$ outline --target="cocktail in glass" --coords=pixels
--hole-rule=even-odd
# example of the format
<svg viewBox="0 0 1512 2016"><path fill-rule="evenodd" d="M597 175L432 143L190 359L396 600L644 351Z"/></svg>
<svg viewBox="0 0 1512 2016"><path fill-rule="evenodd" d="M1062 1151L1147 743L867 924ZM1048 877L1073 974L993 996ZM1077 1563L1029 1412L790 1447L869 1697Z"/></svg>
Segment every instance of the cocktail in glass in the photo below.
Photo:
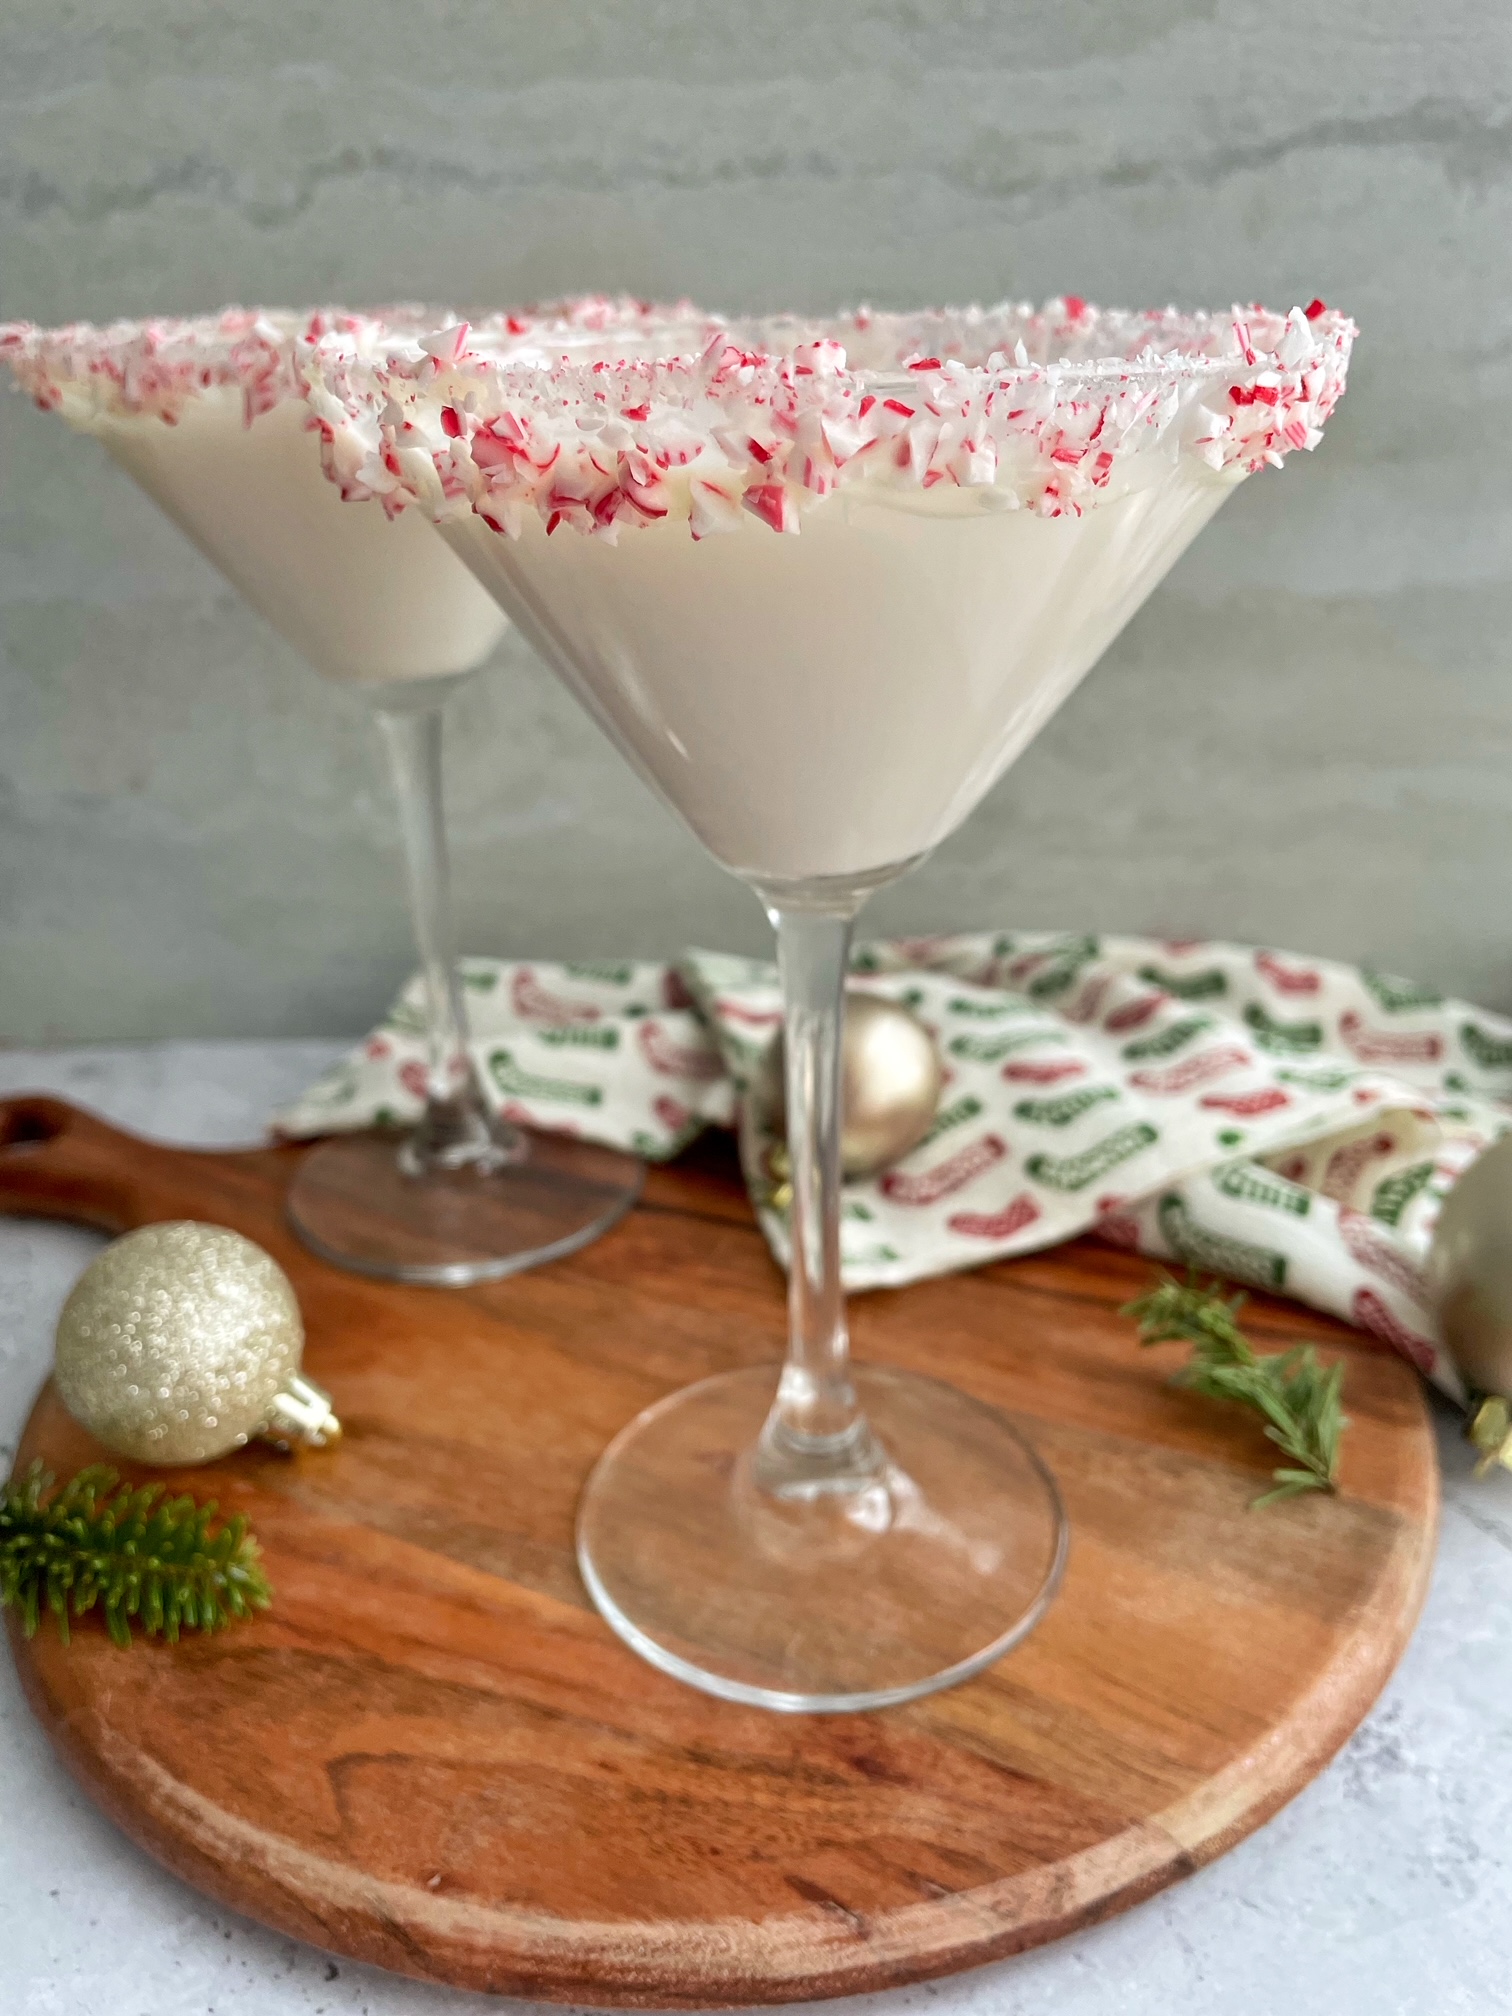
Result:
<svg viewBox="0 0 1512 2016"><path fill-rule="evenodd" d="M775 926L786 1005L787 1108L792 1176L789 1352L784 1367L731 1370L660 1401L628 1425L601 1458L580 1504L579 1564L599 1608L625 1639L655 1664L718 1695L781 1709L858 1709L906 1700L974 1673L1025 1635L1051 1601L1066 1553L1066 1527L1053 1479L1007 1415L927 1376L850 1363L839 1264L839 1013L852 924L868 893L907 871L965 818L1246 474L1316 440L1343 387L1353 326L1318 303L1288 315L1105 314L1069 299L1046 308L751 324L722 333L695 355L532 366L455 354L370 393L431 474L422 485L451 544L649 782L723 864L754 888Z"/></svg>
<svg viewBox="0 0 1512 2016"><path fill-rule="evenodd" d="M468 1051L466 1013L456 964L441 796L442 711L447 701L497 648L506 620L419 513L346 507L326 479L297 361L314 342L334 338L367 352L437 324L435 310L372 317L235 310L200 320L0 329L0 352L32 397L93 436L324 678L346 685L370 705L383 737L399 805L411 908L426 993L422 1118L402 1140L370 1131L334 1137L303 1156L287 1200L294 1229L322 1257L369 1275L450 1284L495 1277L571 1250L609 1227L635 1198L641 1173L634 1159L585 1143L526 1133L489 1114ZM538 318L517 315L487 323L477 339L497 355L528 334ZM543 311L542 326L573 330L579 303ZM615 303L580 304L591 327L622 317Z"/></svg>

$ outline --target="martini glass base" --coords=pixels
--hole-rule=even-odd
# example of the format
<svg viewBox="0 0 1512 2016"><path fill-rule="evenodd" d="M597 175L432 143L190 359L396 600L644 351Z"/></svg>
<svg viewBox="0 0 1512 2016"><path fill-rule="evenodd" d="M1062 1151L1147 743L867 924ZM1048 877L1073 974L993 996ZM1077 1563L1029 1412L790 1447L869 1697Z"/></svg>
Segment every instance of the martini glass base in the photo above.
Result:
<svg viewBox="0 0 1512 2016"><path fill-rule="evenodd" d="M307 1151L291 1183L285 1205L291 1227L310 1251L344 1269L376 1278L454 1287L492 1280L565 1256L609 1230L636 1201L642 1185L643 1167L633 1156L566 1137L520 1130L526 1153L501 1167L430 1168L420 1175L406 1173L399 1156L404 1137L387 1130L334 1137Z"/></svg>
<svg viewBox="0 0 1512 2016"><path fill-rule="evenodd" d="M637 1416L606 1450L585 1488L578 1519L578 1562L596 1606L619 1635L654 1666L709 1693L741 1703L794 1712L856 1711L895 1705L956 1683L996 1660L1034 1627L1052 1600L1064 1566L1068 1533L1056 1486L1045 1467L1003 1414L934 1379L887 1368L854 1367L858 1397L887 1459L876 1480L861 1488L776 1497L757 1487L752 1460L776 1390L776 1369L762 1366L716 1377L678 1392Z"/></svg>

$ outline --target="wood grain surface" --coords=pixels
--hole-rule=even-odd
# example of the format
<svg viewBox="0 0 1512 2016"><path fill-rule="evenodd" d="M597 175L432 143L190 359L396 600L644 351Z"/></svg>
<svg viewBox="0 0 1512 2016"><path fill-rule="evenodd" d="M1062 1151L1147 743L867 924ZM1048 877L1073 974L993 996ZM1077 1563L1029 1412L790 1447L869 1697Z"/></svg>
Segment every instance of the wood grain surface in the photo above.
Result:
<svg viewBox="0 0 1512 2016"><path fill-rule="evenodd" d="M1038 1632L983 1677L918 1703L872 1716L786 1717L724 1705L667 1679L623 1648L588 1605L572 1560L573 1501L599 1449L641 1406L711 1370L777 1358L784 1295L721 1141L650 1175L643 1203L604 1240L554 1266L465 1292L375 1285L310 1259L284 1228L280 1198L299 1149L200 1154L145 1144L40 1097L0 1106L0 1208L83 1220L113 1231L180 1215L228 1224L265 1244L295 1279L308 1327L307 1369L333 1392L348 1434L337 1452L288 1458L257 1448L174 1481L252 1518L277 1595L271 1614L212 1639L115 1651L99 1629L12 1643L31 1704L78 1779L134 1840L212 1898L320 1947L430 1980L536 1998L665 2008L779 2002L895 1985L1012 1953L1123 1909L1210 1860L1263 1821L1317 1773L1366 1712L1410 1636L1431 1567L1438 1485L1424 1402L1413 1372L1336 1324L1258 1297L1251 1310L1262 1341L1316 1336L1348 1359L1343 1495L1250 1512L1271 1452L1251 1419L1168 1387L1177 1348L1142 1352L1118 1307L1150 1277L1147 1263L1088 1242L853 1303L857 1355L937 1373L1010 1412L1058 1475L1073 1527L1066 1585ZM65 1473L100 1453L44 1387L19 1449Z"/></svg>

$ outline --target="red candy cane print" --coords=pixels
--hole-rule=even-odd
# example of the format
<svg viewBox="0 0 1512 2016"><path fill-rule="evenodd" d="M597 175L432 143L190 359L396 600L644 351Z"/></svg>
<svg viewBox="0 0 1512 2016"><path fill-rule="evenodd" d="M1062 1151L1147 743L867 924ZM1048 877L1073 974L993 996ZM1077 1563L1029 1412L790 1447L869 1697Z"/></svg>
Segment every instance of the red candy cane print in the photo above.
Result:
<svg viewBox="0 0 1512 2016"><path fill-rule="evenodd" d="M1104 1027L1111 1032L1122 1032L1138 1028L1158 1012L1168 998L1164 993L1156 992L1141 996L1110 1011L1105 1020Z"/></svg>
<svg viewBox="0 0 1512 2016"><path fill-rule="evenodd" d="M1092 1235L1121 1250L1133 1251L1138 1249L1141 1235L1139 1220L1128 1208L1129 1199L1121 1193L1106 1193L1095 1200L1096 1222L1091 1229Z"/></svg>
<svg viewBox="0 0 1512 2016"><path fill-rule="evenodd" d="M652 1110L657 1120L671 1133L679 1133L694 1124L695 1116L682 1104L666 1095L659 1095L653 1102Z"/></svg>
<svg viewBox="0 0 1512 2016"><path fill-rule="evenodd" d="M1278 992L1289 995L1312 995L1321 991L1322 975L1315 969L1286 966L1273 952L1261 951L1256 954L1254 962L1258 971Z"/></svg>
<svg viewBox="0 0 1512 2016"><path fill-rule="evenodd" d="M1361 1287L1354 1295L1351 1307L1352 1319L1357 1326L1386 1343L1407 1358L1424 1374L1432 1373L1438 1353L1432 1342L1413 1331L1399 1319L1376 1292L1368 1287Z"/></svg>
<svg viewBox="0 0 1512 2016"><path fill-rule="evenodd" d="M1186 1092L1253 1061L1249 1052L1239 1046L1228 1045L1201 1052L1172 1066L1142 1070L1132 1073L1128 1082L1136 1089L1160 1096L1172 1096Z"/></svg>
<svg viewBox="0 0 1512 2016"><path fill-rule="evenodd" d="M1370 1029L1356 1010L1348 1010L1340 1017L1340 1033L1347 1047L1360 1062L1367 1064L1429 1064L1441 1061L1444 1049L1443 1037L1436 1032L1383 1031Z"/></svg>
<svg viewBox="0 0 1512 2016"><path fill-rule="evenodd" d="M952 1215L947 1221L947 1229L962 1236L996 1240L1011 1238L1038 1220L1041 1215L1040 1207L1028 1193L1021 1193L999 1212L992 1214L962 1212Z"/></svg>
<svg viewBox="0 0 1512 2016"><path fill-rule="evenodd" d="M718 1056L709 1050L679 1043L655 1020L644 1020L637 1026L637 1044L651 1069L659 1075L708 1083L721 1076L724 1068Z"/></svg>
<svg viewBox="0 0 1512 2016"><path fill-rule="evenodd" d="M1090 979L1074 1000L1064 1008L1062 1012L1066 1020L1076 1024L1088 1024L1098 1017L1113 982L1113 975L1101 974Z"/></svg>
<svg viewBox="0 0 1512 2016"><path fill-rule="evenodd" d="M1286 1108L1291 1102L1289 1094L1276 1086L1240 1094L1208 1094L1203 1096L1199 1103L1202 1108L1226 1112L1238 1118L1251 1118Z"/></svg>
<svg viewBox="0 0 1512 2016"><path fill-rule="evenodd" d="M1088 1065L1076 1059L1058 1059L1037 1063L1026 1060L1011 1062L1003 1068L1002 1077L1009 1082L1047 1085L1085 1074Z"/></svg>
<svg viewBox="0 0 1512 2016"><path fill-rule="evenodd" d="M1399 1247L1362 1213L1345 1209L1338 1214L1340 1233L1347 1250L1356 1264L1380 1277L1425 1309L1430 1301L1425 1277Z"/></svg>
<svg viewBox="0 0 1512 2016"><path fill-rule="evenodd" d="M895 941L895 949L903 961L909 965L929 967L950 944L949 938L944 936L904 937Z"/></svg>
<svg viewBox="0 0 1512 2016"><path fill-rule="evenodd" d="M595 1022L601 1018L601 1010L593 1004L574 1001L554 994L541 985L532 969L528 966L517 969L511 981L511 1004L515 1013L525 1018L558 1024Z"/></svg>
<svg viewBox="0 0 1512 2016"><path fill-rule="evenodd" d="M1369 1164L1393 1153L1397 1144L1394 1136L1385 1132L1377 1133L1346 1144L1330 1155L1319 1186L1323 1194L1337 1201L1347 1198L1354 1190L1362 1174Z"/></svg>
<svg viewBox="0 0 1512 2016"><path fill-rule="evenodd" d="M890 1201L912 1207L931 1206L966 1185L1007 1156L1007 1147L1000 1137L990 1134L962 1149L930 1170L915 1175L892 1170L880 1179L879 1189Z"/></svg>
<svg viewBox="0 0 1512 2016"><path fill-rule="evenodd" d="M1092 1229L1093 1236L1120 1250L1138 1251L1141 1240L1141 1227L1137 1218L1127 1212L1114 1212L1099 1219Z"/></svg>
<svg viewBox="0 0 1512 2016"><path fill-rule="evenodd" d="M1054 962L1057 955L1054 949L1039 949L1015 956L1006 964L1005 973L1011 987L1020 988L1041 969Z"/></svg>
<svg viewBox="0 0 1512 2016"><path fill-rule="evenodd" d="M720 1017L750 1028L770 1028L780 1023L782 1019L781 1007L762 1009L754 1008L728 997L720 997L715 1004L716 1012Z"/></svg>

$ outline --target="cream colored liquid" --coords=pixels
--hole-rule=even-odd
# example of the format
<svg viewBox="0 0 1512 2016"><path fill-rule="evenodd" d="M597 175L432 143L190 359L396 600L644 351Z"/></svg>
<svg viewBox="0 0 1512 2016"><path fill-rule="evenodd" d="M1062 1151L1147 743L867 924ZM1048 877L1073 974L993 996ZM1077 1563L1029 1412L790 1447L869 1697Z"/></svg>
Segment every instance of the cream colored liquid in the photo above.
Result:
<svg viewBox="0 0 1512 2016"><path fill-rule="evenodd" d="M329 679L379 684L469 672L490 654L506 628L504 617L417 510L390 521L376 503L346 503L322 472L317 438L305 430L306 409L300 401L286 401L245 427L239 391L220 389L190 403L173 427L154 416L103 419L91 426L109 452L275 628Z"/></svg>
<svg viewBox="0 0 1512 2016"><path fill-rule="evenodd" d="M549 538L536 518L514 542L472 517L446 525L444 535L640 771L724 865L757 884L866 875L924 854L954 830L1037 732L1235 486L1191 460L1153 455L1130 471L1128 491L1077 518L1047 519L986 508L982 491L843 488L805 510L798 535L779 535L754 520L696 543L678 520L623 532L615 547L564 528Z"/></svg>

